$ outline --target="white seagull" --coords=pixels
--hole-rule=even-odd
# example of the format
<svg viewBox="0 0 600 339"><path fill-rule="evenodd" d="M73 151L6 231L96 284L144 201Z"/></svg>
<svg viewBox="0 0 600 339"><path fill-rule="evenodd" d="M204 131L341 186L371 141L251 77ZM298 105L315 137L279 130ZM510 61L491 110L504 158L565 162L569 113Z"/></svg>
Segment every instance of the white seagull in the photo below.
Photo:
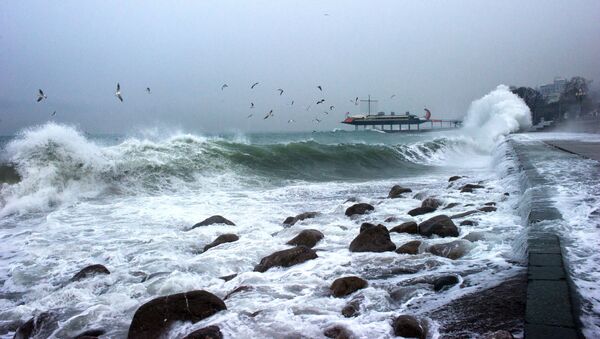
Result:
<svg viewBox="0 0 600 339"><path fill-rule="evenodd" d="M122 102L123 102L123 98L122 98L120 89L120 85L121 84L117 83L117 87L116 89L115 96Z"/></svg>
<svg viewBox="0 0 600 339"><path fill-rule="evenodd" d="M290 119L289 118L288 123L292 123L296 121L292 119Z"/></svg>

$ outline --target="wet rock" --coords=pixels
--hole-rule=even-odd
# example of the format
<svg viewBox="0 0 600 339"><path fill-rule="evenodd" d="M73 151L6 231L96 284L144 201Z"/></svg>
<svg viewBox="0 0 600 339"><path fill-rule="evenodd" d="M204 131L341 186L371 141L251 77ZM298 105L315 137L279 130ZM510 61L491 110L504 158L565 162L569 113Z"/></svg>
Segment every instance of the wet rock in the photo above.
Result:
<svg viewBox="0 0 600 339"><path fill-rule="evenodd" d="M47 338L58 328L57 315L51 312L44 312L30 319L26 322L18 327L13 338L16 339L41 338Z"/></svg>
<svg viewBox="0 0 600 339"><path fill-rule="evenodd" d="M357 214L364 214L370 211L374 211L374 207L372 205L365 203L359 203L353 205L346 209L345 214L347 216L351 216Z"/></svg>
<svg viewBox="0 0 600 339"><path fill-rule="evenodd" d="M391 232L403 233L416 234L418 233L418 228L417 223L413 221L409 221L401 224L392 228L390 231Z"/></svg>
<svg viewBox="0 0 600 339"><path fill-rule="evenodd" d="M485 232L471 232L463 237L462 239L463 239L473 242L484 240L486 237L486 236Z"/></svg>
<svg viewBox="0 0 600 339"><path fill-rule="evenodd" d="M229 281L236 277L239 274L233 274L229 275L220 277L218 278L221 279L227 282L228 281Z"/></svg>
<svg viewBox="0 0 600 339"><path fill-rule="evenodd" d="M504 196L510 196L510 193L506 192L505 191Z"/></svg>
<svg viewBox="0 0 600 339"><path fill-rule="evenodd" d="M413 209L408 212L408 214L412 216L416 216L433 212L435 211L435 208L427 207L418 207L414 209Z"/></svg>
<svg viewBox="0 0 600 339"><path fill-rule="evenodd" d="M329 338L340 339L350 339L354 336L353 335L348 329L341 325L336 325L326 329L323 333L325 337Z"/></svg>
<svg viewBox="0 0 600 339"><path fill-rule="evenodd" d="M360 314L360 306L358 300L354 300L345 305L341 312L344 317L349 318L357 316Z"/></svg>
<svg viewBox="0 0 600 339"><path fill-rule="evenodd" d="M73 337L73 339L88 339L97 338L102 335L104 335L106 331L103 329L92 329L83 332Z"/></svg>
<svg viewBox="0 0 600 339"><path fill-rule="evenodd" d="M389 293L391 299L397 302L402 303L406 302L407 301L415 295L417 294L418 290L418 288L411 286L407 287L402 287L396 288L390 292Z"/></svg>
<svg viewBox="0 0 600 339"><path fill-rule="evenodd" d="M224 302L219 298L213 294L203 290L197 290L188 292L180 293L156 298L144 304L138 308L133 317L128 334L129 339L161 338L168 332L173 323L181 321L189 321L194 323L209 317L218 312L226 309Z"/></svg>
<svg viewBox="0 0 600 339"><path fill-rule="evenodd" d="M441 201L435 198L431 197L429 197L423 201L421 207L427 207L431 208L435 210L436 209L441 205Z"/></svg>
<svg viewBox="0 0 600 339"><path fill-rule="evenodd" d="M461 213L453 215L449 218L453 219L456 219L464 217L477 213L481 212L477 210L470 210L472 211L468 211Z"/></svg>
<svg viewBox="0 0 600 339"><path fill-rule="evenodd" d="M449 217L445 215L438 215L423 222L418 226L418 230L420 235L428 236L437 235L441 237L456 237L459 233L458 229Z"/></svg>
<svg viewBox="0 0 600 339"><path fill-rule="evenodd" d="M473 226L477 224L474 221L470 220L465 220L459 223L460 226Z"/></svg>
<svg viewBox="0 0 600 339"><path fill-rule="evenodd" d="M428 251L433 254L439 256L445 257L451 259L457 259L463 256L469 252L472 244L468 241L463 239L459 239L448 243L436 244L429 247Z"/></svg>
<svg viewBox="0 0 600 339"><path fill-rule="evenodd" d="M294 238L287 242L288 245L303 246L310 248L314 247L324 236L322 232L314 229L308 229L302 231Z"/></svg>
<svg viewBox="0 0 600 339"><path fill-rule="evenodd" d="M382 225L378 225L367 229L360 233L350 244L349 249L352 252L382 252L395 250L396 246L390 239L389 232L385 226Z"/></svg>
<svg viewBox="0 0 600 339"><path fill-rule="evenodd" d="M479 211L486 212L486 213L489 212L493 212L497 210L497 208L493 206L484 206L486 207L482 207L478 209Z"/></svg>
<svg viewBox="0 0 600 339"><path fill-rule="evenodd" d="M412 192L412 190L411 189L402 187L398 185L394 185L391 189L388 195L388 198L396 198L401 196L401 194L406 193Z"/></svg>
<svg viewBox="0 0 600 339"><path fill-rule="evenodd" d="M391 216L387 218L383 221L387 223L396 222L401 219L397 218L399 217L393 216Z"/></svg>
<svg viewBox="0 0 600 339"><path fill-rule="evenodd" d="M110 271L104 266L100 264L96 264L85 267L81 270L71 278L72 282L91 277L98 274L110 274Z"/></svg>
<svg viewBox="0 0 600 339"><path fill-rule="evenodd" d="M449 178L448 182L452 182L457 180L463 177L461 176L453 176Z"/></svg>
<svg viewBox="0 0 600 339"><path fill-rule="evenodd" d="M206 251L209 249L217 246L224 243L234 242L240 239L239 238L238 236L234 234L223 234L219 236L214 240L214 241L204 247L204 251Z"/></svg>
<svg viewBox="0 0 600 339"><path fill-rule="evenodd" d="M414 240L416 241L411 241L406 243L399 247L396 251L396 253L403 254L409 254L413 255L418 253L419 248L422 242L418 240Z"/></svg>
<svg viewBox="0 0 600 339"><path fill-rule="evenodd" d="M321 213L317 212L305 212L300 214L299 214L294 217L289 216L291 217L286 218L283 224L286 225L292 226L296 223L303 220L317 217Z"/></svg>
<svg viewBox="0 0 600 339"><path fill-rule="evenodd" d="M296 247L276 252L266 257L262 258L259 264L255 266L254 271L259 272L265 272L272 267L288 267L305 262L306 261L314 259L318 257L315 251L305 246L298 246Z"/></svg>
<svg viewBox="0 0 600 339"><path fill-rule="evenodd" d="M229 220L219 215L214 215L192 226L190 229L191 230L195 228L203 226L207 226L215 224L223 224L228 225L235 226L235 224Z"/></svg>
<svg viewBox="0 0 600 339"><path fill-rule="evenodd" d="M471 188L461 188L460 191L460 193L473 193L473 189Z"/></svg>
<svg viewBox="0 0 600 339"><path fill-rule="evenodd" d="M426 193L428 192L420 192L413 195L413 199L420 200L422 200L426 198L428 194Z"/></svg>
<svg viewBox="0 0 600 339"><path fill-rule="evenodd" d="M483 205L487 206L496 206L496 202L488 202Z"/></svg>
<svg viewBox="0 0 600 339"><path fill-rule="evenodd" d="M484 188L484 186L477 184L466 184L460 188L461 190L466 189L474 190L475 189L480 189Z"/></svg>
<svg viewBox="0 0 600 339"><path fill-rule="evenodd" d="M427 335L427 329L424 323L412 316L408 315L400 315L393 320L392 327L395 335L408 338L414 338L425 339Z"/></svg>
<svg viewBox="0 0 600 339"><path fill-rule="evenodd" d="M433 283L434 291L438 292L441 291L446 288L449 288L459 283L459 278L453 275L448 275L450 276L445 276L435 279Z"/></svg>
<svg viewBox="0 0 600 339"><path fill-rule="evenodd" d="M487 334L484 338L485 339L514 339L514 337L511 333L511 332L505 330L501 330L491 333Z"/></svg>
<svg viewBox="0 0 600 339"><path fill-rule="evenodd" d="M241 292L250 291L253 289L251 286L243 285L241 286L239 286L227 294L223 299L223 300L227 300L228 298L234 294Z"/></svg>
<svg viewBox="0 0 600 339"><path fill-rule="evenodd" d="M359 233L361 233L366 230L372 228L376 227L377 225L370 223L369 223L366 222L361 224Z"/></svg>
<svg viewBox="0 0 600 339"><path fill-rule="evenodd" d="M197 330L185 336L183 339L222 339L223 337L219 327L215 325L205 327Z"/></svg>
<svg viewBox="0 0 600 339"><path fill-rule="evenodd" d="M332 291L333 296L338 297L342 297L351 294L356 291L364 288L368 285L367 281L359 277L354 276L345 277L339 278L334 281L330 287L331 293Z"/></svg>
<svg viewBox="0 0 600 339"><path fill-rule="evenodd" d="M460 203L452 202L454 203L450 203L445 206L444 209L449 209L460 205Z"/></svg>

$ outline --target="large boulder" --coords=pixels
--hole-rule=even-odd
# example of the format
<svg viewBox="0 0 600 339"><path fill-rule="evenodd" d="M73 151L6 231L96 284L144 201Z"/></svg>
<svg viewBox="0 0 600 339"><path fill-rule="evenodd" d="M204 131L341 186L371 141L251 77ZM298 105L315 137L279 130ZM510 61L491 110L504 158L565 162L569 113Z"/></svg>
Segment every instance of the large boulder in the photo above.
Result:
<svg viewBox="0 0 600 339"><path fill-rule="evenodd" d="M377 225L370 223L369 223L366 222L361 224L359 233L361 233L366 230L377 226Z"/></svg>
<svg viewBox="0 0 600 339"><path fill-rule="evenodd" d="M381 225L374 226L376 227L369 228L360 233L350 244L349 249L352 252L382 252L395 250L396 246L390 239L389 232L385 226Z"/></svg>
<svg viewBox="0 0 600 339"><path fill-rule="evenodd" d="M409 211L408 214L411 216L416 216L433 212L437 209L430 207L418 207Z"/></svg>
<svg viewBox="0 0 600 339"><path fill-rule="evenodd" d="M315 229L308 229L302 231L294 238L286 243L290 245L301 246L305 246L309 248L313 247L324 237L323 233Z"/></svg>
<svg viewBox="0 0 600 339"><path fill-rule="evenodd" d="M392 326L394 333L394 335L409 338L414 338L425 339L427 335L427 328L423 322L412 316L408 315L400 315L393 320Z"/></svg>
<svg viewBox="0 0 600 339"><path fill-rule="evenodd" d="M419 234L427 236L437 235L441 237L455 237L459 235L458 229L451 219L445 215L439 215L425 221L421 223L418 227Z"/></svg>
<svg viewBox="0 0 600 339"><path fill-rule="evenodd" d="M409 221L401 224L390 229L390 232L417 234L418 232L418 227L417 223L413 221Z"/></svg>
<svg viewBox="0 0 600 339"><path fill-rule="evenodd" d="M332 291L333 296L338 297L342 297L351 294L356 291L364 288L368 285L367 281L359 277L354 276L345 277L339 278L334 281L330 287L331 293Z"/></svg>
<svg viewBox="0 0 600 339"><path fill-rule="evenodd" d="M219 236L218 236L214 241L208 244L204 247L204 251L206 251L209 249L217 246L224 243L233 242L240 240L238 236L234 234L223 234Z"/></svg>
<svg viewBox="0 0 600 339"><path fill-rule="evenodd" d="M336 325L326 329L323 333L325 337L329 338L338 339L349 339L353 338L353 336L352 332L343 326L341 325Z"/></svg>
<svg viewBox="0 0 600 339"><path fill-rule="evenodd" d="M389 198L396 198L401 196L401 194L406 193L412 192L412 190L411 189L402 187L398 185L394 185L389 192L388 197Z"/></svg>
<svg viewBox="0 0 600 339"><path fill-rule="evenodd" d="M71 278L72 282L84 279L100 274L110 274L110 271L104 266L100 264L96 264L85 267L81 270Z"/></svg>
<svg viewBox="0 0 600 339"><path fill-rule="evenodd" d="M229 220L219 215L214 215L192 226L190 230L199 227L203 226L207 226L215 224L223 224L228 225L235 226L235 224Z"/></svg>
<svg viewBox="0 0 600 339"><path fill-rule="evenodd" d="M192 332L185 336L183 339L221 339L223 338L223 334L221 332L219 327L215 325L205 327Z"/></svg>
<svg viewBox="0 0 600 339"><path fill-rule="evenodd" d="M360 314L360 304L358 299L354 299L348 303L343 307L341 312L344 317L349 318L357 316Z"/></svg>
<svg viewBox="0 0 600 339"><path fill-rule="evenodd" d="M452 182L457 180L463 177L461 176L453 176L449 178L448 182Z"/></svg>
<svg viewBox="0 0 600 339"><path fill-rule="evenodd" d="M396 248L396 253L403 254L409 254L413 255L418 253L419 248L422 242L418 240L414 240L406 243L401 246L397 249Z"/></svg>
<svg viewBox="0 0 600 339"><path fill-rule="evenodd" d="M137 309L133 317L128 334L129 339L157 338L162 338L170 329L173 323L190 321L194 323L209 317L218 312L226 309L225 303L219 298L213 294L203 290L197 290L188 292L180 293L156 298L146 303Z"/></svg>
<svg viewBox="0 0 600 339"><path fill-rule="evenodd" d="M359 203L351 206L346 209L345 214L347 216L351 216L357 214L364 214L375 209L372 205L365 203Z"/></svg>
<svg viewBox="0 0 600 339"><path fill-rule="evenodd" d="M272 267L289 267L318 257L315 251L305 246L298 246L296 247L276 252L266 257L262 258L259 264L255 266L254 271L259 272L265 272Z"/></svg>
<svg viewBox="0 0 600 339"><path fill-rule="evenodd" d="M451 242L433 245L429 247L428 251L433 254L439 256L445 257L451 259L457 259L463 256L469 252L471 248L471 242L463 239L459 239Z"/></svg>
<svg viewBox="0 0 600 339"><path fill-rule="evenodd" d="M284 220L283 224L288 226L292 226L296 223L303 220L313 218L321 214L318 212L305 212L300 214L299 214L294 217L289 217Z"/></svg>
<svg viewBox="0 0 600 339"><path fill-rule="evenodd" d="M466 184L460 188L460 192L463 193L472 193L475 189L479 189L484 188L484 186L476 184Z"/></svg>

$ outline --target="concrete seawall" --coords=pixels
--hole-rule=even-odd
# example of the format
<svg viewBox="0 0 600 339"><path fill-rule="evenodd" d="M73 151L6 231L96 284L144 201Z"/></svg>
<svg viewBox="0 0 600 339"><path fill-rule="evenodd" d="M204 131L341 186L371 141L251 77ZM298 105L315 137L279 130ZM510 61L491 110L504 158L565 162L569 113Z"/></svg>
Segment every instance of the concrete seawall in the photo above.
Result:
<svg viewBox="0 0 600 339"><path fill-rule="evenodd" d="M527 158L525 150L535 147L544 148L548 151L554 151L550 146L543 144L524 145L516 142L510 142L520 164L522 173L523 199L523 203L528 204L524 217L528 227L528 265L525 325L525 338L561 338L565 339L581 337L578 313L578 298L565 268L565 262L560 238L554 233L543 227L554 222L559 222L562 218L561 213L552 206L551 196L545 180Z"/></svg>

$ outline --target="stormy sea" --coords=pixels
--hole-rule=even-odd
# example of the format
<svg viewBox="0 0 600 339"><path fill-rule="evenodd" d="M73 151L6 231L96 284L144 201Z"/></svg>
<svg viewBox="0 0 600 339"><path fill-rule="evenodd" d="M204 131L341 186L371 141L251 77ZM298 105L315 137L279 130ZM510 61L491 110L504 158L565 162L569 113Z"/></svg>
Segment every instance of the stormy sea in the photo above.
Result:
<svg viewBox="0 0 600 339"><path fill-rule="evenodd" d="M511 133L530 124L529 109L505 87L501 86L472 104L460 130L421 133L388 133L338 130L312 133L238 133L224 134L162 133L158 129L122 135L93 135L72 126L49 122L1 139L0 238L0 335L12 339L18 327L33 318L37 337L73 338L89 330L103 338L127 338L135 311L154 298L202 289L215 295L226 305L206 318L169 322L161 336L179 339L196 330L216 325L225 338L321 338L343 334L357 338L394 338L399 314L414 317L429 337L478 337L501 329L522 337L524 302L522 294L526 269L526 250L523 194L519 166L510 146ZM426 234L422 222L439 215L446 215L455 228ZM305 245L298 257L282 262L260 260L278 251L287 250L298 244ZM556 200L574 219L578 214L571 191L563 190ZM360 277L340 288L331 285L337 278ZM597 186L588 186L587 204L594 205ZM594 262L590 261L577 268L596 278L598 274L585 269ZM588 314L593 314L599 305L590 303ZM525 134L516 136L531 143L532 138ZM549 160L547 166L569 166ZM91 265L103 265L81 273L77 273ZM303 237L288 242L307 229ZM587 326L594 329L593 316Z"/></svg>

